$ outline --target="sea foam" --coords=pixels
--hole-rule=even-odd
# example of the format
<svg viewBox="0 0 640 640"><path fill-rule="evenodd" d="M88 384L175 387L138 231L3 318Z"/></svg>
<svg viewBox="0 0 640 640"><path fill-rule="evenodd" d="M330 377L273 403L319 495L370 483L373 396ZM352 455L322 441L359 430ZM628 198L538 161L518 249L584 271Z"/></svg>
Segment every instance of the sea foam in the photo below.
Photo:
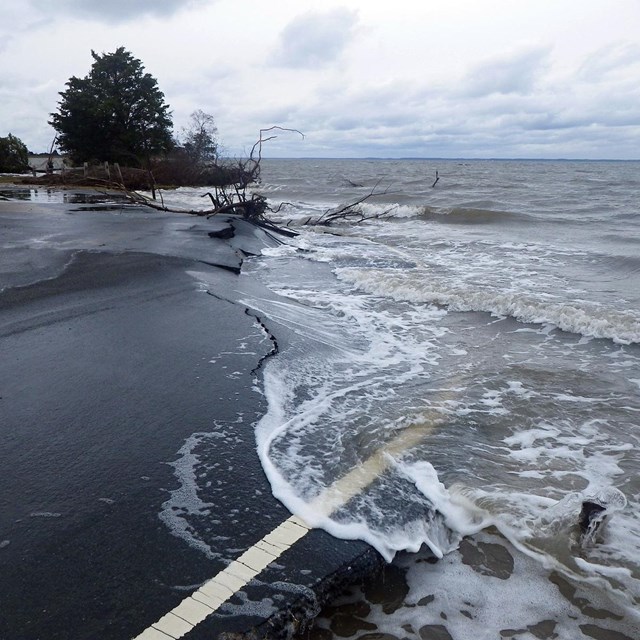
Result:
<svg viewBox="0 0 640 640"><path fill-rule="evenodd" d="M614 310L600 304L583 301L576 303L555 300L549 295L535 297L523 291L502 291L476 285L461 283L453 284L425 273L407 275L396 270L342 268L336 270L337 276L344 281L354 284L367 293L391 298L395 300L444 306L452 311L466 312L471 311L485 312L497 316L509 316L523 323L542 324L551 324L564 331L579 334L588 337L609 339L619 344L640 343L640 315L632 310Z"/></svg>

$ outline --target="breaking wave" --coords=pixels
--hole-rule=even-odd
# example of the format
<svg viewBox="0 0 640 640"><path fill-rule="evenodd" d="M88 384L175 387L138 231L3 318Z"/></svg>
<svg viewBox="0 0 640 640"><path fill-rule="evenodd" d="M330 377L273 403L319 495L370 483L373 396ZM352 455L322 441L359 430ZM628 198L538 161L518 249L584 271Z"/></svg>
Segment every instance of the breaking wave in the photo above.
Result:
<svg viewBox="0 0 640 640"><path fill-rule="evenodd" d="M471 311L484 312L499 316L511 317L523 323L550 324L564 331L582 335L586 337L609 339L619 344L640 343L640 314L631 310L615 310L594 302L583 301L569 302L555 300L551 294L529 295L521 291L499 291L468 284L452 284L423 273L423 277L409 276L396 270L392 272L375 269L363 269L343 268L336 271L341 280L352 283L365 292L399 301L423 303L444 306L453 311L467 312Z"/></svg>

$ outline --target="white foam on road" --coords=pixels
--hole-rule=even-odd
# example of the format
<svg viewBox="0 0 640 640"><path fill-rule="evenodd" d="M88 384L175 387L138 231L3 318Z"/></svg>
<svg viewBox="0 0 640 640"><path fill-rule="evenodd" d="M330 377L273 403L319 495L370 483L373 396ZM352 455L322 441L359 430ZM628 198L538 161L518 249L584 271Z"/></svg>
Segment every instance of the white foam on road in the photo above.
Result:
<svg viewBox="0 0 640 640"><path fill-rule="evenodd" d="M251 547L222 571L208 581L176 607L139 635L133 640L159 640L165 638L179 639L217 610L228 600L305 535L312 527L297 515L293 515ZM321 520L315 524L321 525L331 532L327 517L365 489L405 452L424 439L435 428L441 424L441 418L434 413L426 416L424 421L406 428L394 439L325 490L314 500L308 512L310 521L315 511ZM440 557L439 547L431 541L426 541Z"/></svg>

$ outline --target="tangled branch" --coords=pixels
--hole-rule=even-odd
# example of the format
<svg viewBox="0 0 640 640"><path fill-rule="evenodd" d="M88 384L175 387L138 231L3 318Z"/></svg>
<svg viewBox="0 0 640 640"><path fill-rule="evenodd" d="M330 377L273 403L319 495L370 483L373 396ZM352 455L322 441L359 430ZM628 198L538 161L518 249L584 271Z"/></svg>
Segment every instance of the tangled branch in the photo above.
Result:
<svg viewBox="0 0 640 640"><path fill-rule="evenodd" d="M278 137L277 135L272 135L265 138L263 134L273 131L277 131L297 133L304 139L305 137L303 133L296 129L280 127L277 124L270 127L259 130L259 138L253 146L245 165L252 165L252 177L254 182L258 182L260 170L260 163L262 159L262 145L265 143ZM257 158L254 156L257 150Z"/></svg>
<svg viewBox="0 0 640 640"><path fill-rule="evenodd" d="M366 214L361 205L371 198L391 193L389 186L383 190L378 189L380 182L379 180L370 191L359 199L352 203L343 206L337 209L329 209L317 218L309 217L304 223L305 225L322 226L329 226L338 221L348 221L356 223L361 223L365 221L382 218L391 214L397 207L397 205L393 205L381 212Z"/></svg>
<svg viewBox="0 0 640 640"><path fill-rule="evenodd" d="M299 133L304 139L304 134L297 130L274 125L274 126L260 130L258 139L252 148L248 158L244 160L238 160L234 163L217 167L230 178L227 184L214 187L213 191L206 192L200 197L208 197L214 207L207 209L185 209L166 206L160 193L160 202L137 191L128 189L123 180L109 184L110 188L114 188L123 193L130 202L160 211L193 215L209 218L218 214L231 214L240 215L245 219L257 225L292 236L297 234L291 231L281 230L267 218L267 213L272 211L265 196L248 192L250 184L259 184L263 144L276 138L277 135L264 135L274 131Z"/></svg>
<svg viewBox="0 0 640 640"><path fill-rule="evenodd" d="M269 214L278 213L283 206L290 203L281 203L275 208L271 208L265 195L249 191L249 186L260 183L260 176L263 145L279 136L276 134L270 135L273 131L298 133L304 139L304 134L298 130L275 125L260 130L258 139L254 144L247 158L230 164L214 166L226 178L225 182L202 194L201 198L209 198L212 207L200 209L186 209L167 206L162 197L162 193L158 188L159 200L126 186L122 173L118 167L119 180L95 180L95 184L122 193L125 199L131 203L164 212L192 215L209 218L219 214L231 214L240 216L255 225L289 237L297 236L296 232L277 226L269 218ZM330 226L340 221L359 223L389 216L399 205L392 205L384 210L373 213L366 213L363 206L369 199L390 193L389 187L380 190L378 181L370 191L355 201L335 209L328 209L317 217L310 216L303 225ZM361 186L349 181L351 186ZM149 175L149 180L153 181L153 175Z"/></svg>

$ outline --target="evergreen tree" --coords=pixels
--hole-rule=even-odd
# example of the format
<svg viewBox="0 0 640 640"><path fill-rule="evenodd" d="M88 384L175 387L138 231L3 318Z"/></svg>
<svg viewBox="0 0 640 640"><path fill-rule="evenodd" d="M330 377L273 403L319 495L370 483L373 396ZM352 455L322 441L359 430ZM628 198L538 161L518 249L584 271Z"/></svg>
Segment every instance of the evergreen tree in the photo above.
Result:
<svg viewBox="0 0 640 640"><path fill-rule="evenodd" d="M7 137L0 137L0 173L21 173L25 171L29 168L28 154L28 150L25 144L18 138L9 133Z"/></svg>
<svg viewBox="0 0 640 640"><path fill-rule="evenodd" d="M75 162L98 161L120 162L125 165L148 165L151 156L168 151L172 145L170 112L155 78L145 72L141 61L133 57L131 53L120 47L115 52L100 55L91 50L94 62L88 75L84 78L71 77L66 84L68 88L60 93L61 99L57 113L52 113L50 123L58 133L58 143L61 149L68 152Z"/></svg>

